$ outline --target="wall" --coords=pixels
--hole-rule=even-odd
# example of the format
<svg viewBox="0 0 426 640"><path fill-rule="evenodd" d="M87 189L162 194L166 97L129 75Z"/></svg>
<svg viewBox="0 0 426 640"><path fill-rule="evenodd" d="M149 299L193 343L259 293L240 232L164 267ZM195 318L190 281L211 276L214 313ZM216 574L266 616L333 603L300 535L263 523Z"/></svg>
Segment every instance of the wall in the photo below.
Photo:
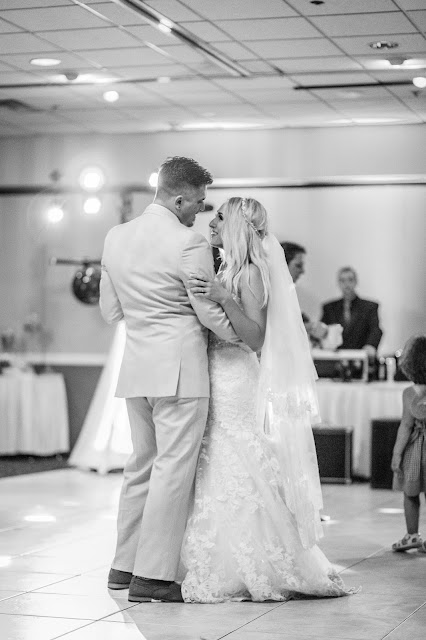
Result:
<svg viewBox="0 0 426 640"><path fill-rule="evenodd" d="M60 169L65 184L75 184L81 169L91 163L102 166L110 183L145 183L148 176L167 155L190 155L209 168L216 178L251 177L282 177L297 178L346 175L426 174L426 126L415 125L402 127L370 127L240 132L197 132L108 136L81 136L14 138L0 140L0 184L47 184L52 169ZM260 199L270 212L272 229L280 239L299 241L309 249L308 272L300 282L299 293L302 307L314 316L318 315L320 302L337 294L334 280L336 269L343 264L352 263L360 273L360 294L380 301L385 335L381 350L391 350L401 345L412 332L425 330L426 320L424 239L426 228L424 209L425 186L390 186L300 190L251 190L249 194ZM67 199L67 217L56 227L44 225L43 214L48 199L39 197L0 197L0 282L2 301L0 308L0 330L10 326L18 330L27 314L34 309L41 314L51 332L48 348L53 351L98 353L107 351L113 329L104 325L97 308L84 305L73 298L69 290L74 267L47 266L49 257L100 257L105 232L119 220L119 199L115 196L104 197L102 215L90 217L81 214L82 198L74 196ZM208 200L217 205L234 192L210 190ZM147 196L137 196L134 211L141 211L151 199ZM201 214L197 227L206 233L211 214Z"/></svg>

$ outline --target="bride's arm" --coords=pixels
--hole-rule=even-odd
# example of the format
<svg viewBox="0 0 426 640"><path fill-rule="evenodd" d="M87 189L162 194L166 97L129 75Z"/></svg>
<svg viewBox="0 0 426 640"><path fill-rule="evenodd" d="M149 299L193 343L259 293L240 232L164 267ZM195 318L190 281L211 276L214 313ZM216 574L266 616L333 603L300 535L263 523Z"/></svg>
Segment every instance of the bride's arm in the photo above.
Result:
<svg viewBox="0 0 426 640"><path fill-rule="evenodd" d="M216 280L212 282L193 277L189 282L192 292L196 295L207 297L221 304L237 336L254 351L258 351L262 347L265 335L266 323L266 308L261 308L264 292L263 284L260 272L256 266L251 264L249 268L249 276L241 278L241 297L242 309L236 302L228 291Z"/></svg>

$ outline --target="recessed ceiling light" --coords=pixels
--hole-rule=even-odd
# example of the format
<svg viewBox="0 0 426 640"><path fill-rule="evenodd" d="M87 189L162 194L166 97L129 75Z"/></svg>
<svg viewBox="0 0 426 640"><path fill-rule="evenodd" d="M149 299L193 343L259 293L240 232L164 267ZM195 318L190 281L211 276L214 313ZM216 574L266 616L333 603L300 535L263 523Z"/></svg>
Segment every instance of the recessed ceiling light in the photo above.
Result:
<svg viewBox="0 0 426 640"><path fill-rule="evenodd" d="M158 77L157 80L158 83L163 84L169 83L171 82L171 78L166 76L160 76L162 77Z"/></svg>
<svg viewBox="0 0 426 640"><path fill-rule="evenodd" d="M369 47L370 47L377 50L387 50L396 48L400 45L396 42L388 41L378 41L370 43L369 42Z"/></svg>
<svg viewBox="0 0 426 640"><path fill-rule="evenodd" d="M57 65L61 63L61 60L53 58L34 58L30 60L30 64L37 66L44 67L56 66Z"/></svg>
<svg viewBox="0 0 426 640"><path fill-rule="evenodd" d="M111 103L116 102L119 98L120 97L118 92L114 90L111 90L104 92L103 95L104 100Z"/></svg>
<svg viewBox="0 0 426 640"><path fill-rule="evenodd" d="M414 78L413 79L413 83L416 87L421 89L426 88L426 77L416 77Z"/></svg>
<svg viewBox="0 0 426 640"><path fill-rule="evenodd" d="M407 60L406 58L402 57L392 57L387 60L390 66L395 67L399 67L403 65Z"/></svg>

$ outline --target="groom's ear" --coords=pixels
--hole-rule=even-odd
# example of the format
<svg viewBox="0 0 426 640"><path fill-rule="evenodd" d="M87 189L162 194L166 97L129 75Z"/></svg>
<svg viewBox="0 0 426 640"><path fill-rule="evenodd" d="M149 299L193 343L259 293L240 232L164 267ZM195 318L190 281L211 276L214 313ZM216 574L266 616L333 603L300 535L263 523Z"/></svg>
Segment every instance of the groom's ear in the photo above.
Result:
<svg viewBox="0 0 426 640"><path fill-rule="evenodd" d="M178 208L178 211L181 207L183 199L183 196L180 195L176 197L174 203L177 210Z"/></svg>

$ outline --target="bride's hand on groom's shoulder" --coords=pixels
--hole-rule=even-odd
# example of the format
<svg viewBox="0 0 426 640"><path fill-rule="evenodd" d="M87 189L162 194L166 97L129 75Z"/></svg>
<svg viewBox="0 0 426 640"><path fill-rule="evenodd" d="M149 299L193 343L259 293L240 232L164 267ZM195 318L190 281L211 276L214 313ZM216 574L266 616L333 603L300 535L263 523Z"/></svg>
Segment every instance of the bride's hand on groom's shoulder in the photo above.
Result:
<svg viewBox="0 0 426 640"><path fill-rule="evenodd" d="M195 296L207 298L222 305L231 297L230 293L225 288L218 280L209 280L204 277L192 274L188 280L188 288Z"/></svg>

